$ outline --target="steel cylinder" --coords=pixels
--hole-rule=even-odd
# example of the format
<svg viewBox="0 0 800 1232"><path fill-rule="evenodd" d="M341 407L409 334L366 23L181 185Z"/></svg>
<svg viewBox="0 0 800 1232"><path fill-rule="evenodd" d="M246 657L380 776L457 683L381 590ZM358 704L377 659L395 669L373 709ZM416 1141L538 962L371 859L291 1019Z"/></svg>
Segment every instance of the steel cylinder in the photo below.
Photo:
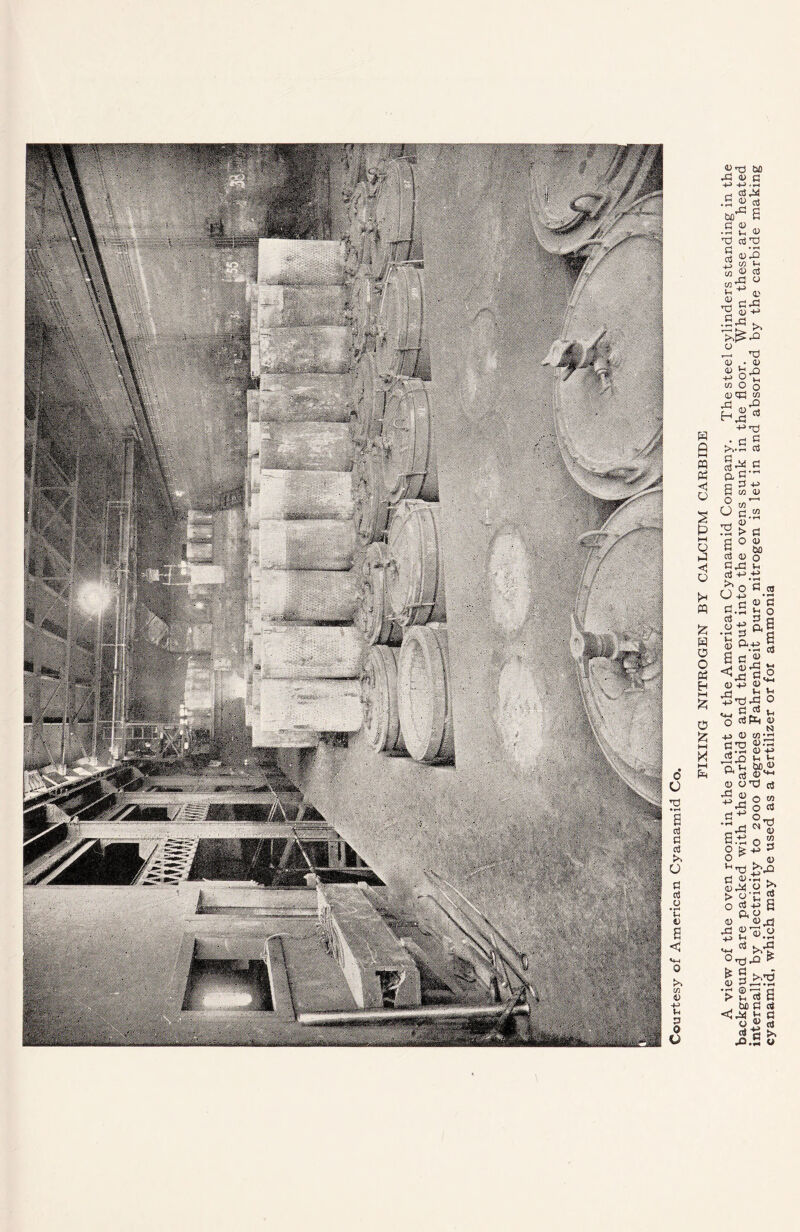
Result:
<svg viewBox="0 0 800 1232"><path fill-rule="evenodd" d="M369 272L362 270L354 277L350 298L349 314L353 338L353 354L357 357L367 350L374 350L378 326L378 316L380 293L376 282Z"/></svg>
<svg viewBox="0 0 800 1232"><path fill-rule="evenodd" d="M381 451L383 487L391 505L405 498L437 501L439 495L430 384L417 378L399 378L387 393L381 435Z"/></svg>
<svg viewBox="0 0 800 1232"><path fill-rule="evenodd" d="M353 379L352 406L350 429L354 442L360 444L376 439L380 434L386 400L386 382L378 374L374 353L367 351L360 356L357 362Z"/></svg>
<svg viewBox="0 0 800 1232"><path fill-rule="evenodd" d="M342 325L345 321L346 297L344 286L293 286L263 285L258 287L256 302L258 338L263 330L278 326Z"/></svg>
<svg viewBox="0 0 800 1232"><path fill-rule="evenodd" d="M416 760L428 763L451 763L455 753L447 631L443 625L429 625L407 630L399 653L397 687L400 724L404 741L410 755Z"/></svg>
<svg viewBox="0 0 800 1232"><path fill-rule="evenodd" d="M266 470L292 470L347 471L352 470L353 446L349 431L345 424L322 422L294 422L274 423L269 422L261 424L261 442L260 457L261 467Z"/></svg>
<svg viewBox="0 0 800 1232"><path fill-rule="evenodd" d="M378 317L378 331L375 350L377 372L383 377L407 376L429 380L431 375L425 306L424 273L419 267L412 265L392 265L389 270L382 291Z"/></svg>
<svg viewBox="0 0 800 1232"><path fill-rule="evenodd" d="M371 186L362 180L355 187L349 199L347 207L348 220L347 231L344 238L346 247L345 266L346 275L352 275L369 260L369 241L372 233L374 210L374 192Z"/></svg>
<svg viewBox="0 0 800 1232"><path fill-rule="evenodd" d="M354 488L355 524L359 540L366 545L380 538L386 533L389 521L389 505L384 486L380 450L375 443L364 446L358 453L354 466Z"/></svg>
<svg viewBox="0 0 800 1232"><path fill-rule="evenodd" d="M365 658L361 674L361 693L364 735L369 745L377 751L404 752L406 748L401 731L398 705L397 686L398 674L397 669L399 650L385 645L373 645Z"/></svg>
<svg viewBox="0 0 800 1232"><path fill-rule="evenodd" d="M402 628L392 620L385 592L385 574L388 557L386 543L376 542L369 545L361 565L359 579L359 602L355 617L355 622L369 644L390 644L399 645L402 639Z"/></svg>
<svg viewBox="0 0 800 1232"><path fill-rule="evenodd" d="M262 470L260 478L259 504L261 517L275 519L334 519L347 520L353 517L354 508L352 471Z"/></svg>
<svg viewBox="0 0 800 1232"><path fill-rule="evenodd" d="M354 678L360 674L364 649L363 637L353 625L333 626L305 625L269 622L264 625L261 637L260 663L262 678Z"/></svg>
<svg viewBox="0 0 800 1232"><path fill-rule="evenodd" d="M415 163L402 157L385 161L377 170L371 252L373 275L379 280L385 277L392 263L413 260L421 261L423 257L422 230L418 196L417 174Z"/></svg>
<svg viewBox="0 0 800 1232"><path fill-rule="evenodd" d="M355 529L351 521L325 519L303 520L284 520L262 519L260 526L260 564L263 572L271 569L288 570L349 570L352 566L355 543Z"/></svg>
<svg viewBox="0 0 800 1232"><path fill-rule="evenodd" d="M346 373L350 366L351 333L346 326L319 325L297 326L268 326L260 330L259 338L260 360L260 371L268 373Z"/></svg>
<svg viewBox="0 0 800 1232"><path fill-rule="evenodd" d="M270 569L264 571L261 578L259 609L265 620L282 620L306 623L342 623L352 619L357 605L358 597L355 580L351 572L328 570L286 570Z"/></svg>
<svg viewBox="0 0 800 1232"><path fill-rule="evenodd" d="M388 605L393 619L403 627L445 620L445 578L441 536L439 504L416 500L401 501L393 514L388 533L385 579Z"/></svg>
<svg viewBox="0 0 800 1232"><path fill-rule="evenodd" d="M350 374L317 374L261 373L258 399L261 422L347 422L352 410L352 380Z"/></svg>
<svg viewBox="0 0 800 1232"><path fill-rule="evenodd" d="M337 241L310 239L306 240L274 239L259 239L258 252L258 283L284 285L336 285L344 282L345 251L344 244Z"/></svg>
<svg viewBox="0 0 800 1232"><path fill-rule="evenodd" d="M355 732L361 725L360 681L356 679L277 679L269 678L261 681L260 688L261 697L260 722L262 729L287 729L307 728L319 732Z"/></svg>

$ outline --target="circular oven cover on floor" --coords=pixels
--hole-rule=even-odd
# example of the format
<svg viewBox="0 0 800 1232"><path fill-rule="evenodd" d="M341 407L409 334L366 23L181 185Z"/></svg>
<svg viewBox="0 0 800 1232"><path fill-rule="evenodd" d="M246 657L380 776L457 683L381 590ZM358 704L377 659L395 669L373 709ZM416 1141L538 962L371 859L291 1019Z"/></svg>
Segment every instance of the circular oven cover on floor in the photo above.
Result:
<svg viewBox="0 0 800 1232"><path fill-rule="evenodd" d="M654 185L651 178L658 153L657 146L637 145L586 145L542 144L534 147L529 170L529 201L532 224L539 243L548 251L563 254L576 253L600 231L611 214Z"/></svg>
<svg viewBox="0 0 800 1232"><path fill-rule="evenodd" d="M613 768L635 792L656 806L661 798L662 708L662 585L663 529L662 492L660 488L638 495L619 507L599 531L587 533L583 540L591 548L576 597L575 620L583 631L598 634L612 633L642 640L647 647L649 662L639 671L628 672L620 661L602 657L579 660L576 665L581 692L590 723L601 749Z"/></svg>
<svg viewBox="0 0 800 1232"><path fill-rule="evenodd" d="M596 361L592 366L554 369L554 413L557 438L567 469L583 489L604 500L624 500L659 481L663 464L662 434L663 414L662 238L662 194L652 194L614 220L580 274L567 308L559 342L588 344L596 340Z"/></svg>

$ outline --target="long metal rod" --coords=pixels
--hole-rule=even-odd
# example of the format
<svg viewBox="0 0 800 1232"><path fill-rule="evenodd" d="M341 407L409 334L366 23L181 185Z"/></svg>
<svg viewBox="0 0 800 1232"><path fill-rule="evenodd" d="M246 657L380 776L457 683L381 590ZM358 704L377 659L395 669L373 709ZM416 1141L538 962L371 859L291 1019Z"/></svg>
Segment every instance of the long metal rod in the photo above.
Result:
<svg viewBox="0 0 800 1232"><path fill-rule="evenodd" d="M48 154L56 185L72 229L73 243L80 261L86 271L87 287L97 306L121 380L129 401L157 491L172 517L175 513L167 482L152 432L143 397L141 393L97 244L90 222L73 163L65 145L49 145Z"/></svg>
<svg viewBox="0 0 800 1232"><path fill-rule="evenodd" d="M33 437L31 463L30 484L26 517L25 544L24 552L25 586L29 586L28 572L30 556L30 547L33 512L38 475L37 471L40 416L43 375L43 363L45 339L45 329L43 323L41 328L37 385L35 404Z"/></svg>
<svg viewBox="0 0 800 1232"><path fill-rule="evenodd" d="M72 728L70 711L73 634L76 596L75 591L75 576L78 506L81 464L83 415L79 412L74 476L72 485L73 501L71 525L67 625L65 654L60 761L59 772L64 773L66 769Z"/></svg>
<svg viewBox="0 0 800 1232"><path fill-rule="evenodd" d="M461 901L468 913L489 927L494 938L513 955L514 959L519 962L526 971L529 967L529 960L527 954L518 950L484 913L478 908L459 890L442 876L432 870L426 870L426 876L453 891Z"/></svg>
<svg viewBox="0 0 800 1232"><path fill-rule="evenodd" d="M124 455L121 498L119 504L119 532L117 566L117 592L115 624L112 711L112 731L111 742L113 755L119 759L124 755L126 742L125 727L127 716L127 659L128 641L131 534L135 441L128 437L124 443Z"/></svg>
<svg viewBox="0 0 800 1232"><path fill-rule="evenodd" d="M102 602L99 606L95 633L94 666L95 693L94 697L91 760L97 762L98 750L102 684L103 634L104 614ZM104 515L100 559L100 576L101 586L105 586L107 582L108 509L106 504ZM107 495L107 474L106 476L106 497Z"/></svg>
<svg viewBox="0 0 800 1232"><path fill-rule="evenodd" d="M319 1011L298 1013L297 1020L300 1024L312 1026L329 1026L374 1023L391 1023L405 1021L472 1020L498 1019L507 1013L507 1008L501 1004L488 1005L433 1005L395 1009L388 1008L345 1011ZM515 1006L512 1011L513 1016L530 1017L530 1006L526 1003Z"/></svg>

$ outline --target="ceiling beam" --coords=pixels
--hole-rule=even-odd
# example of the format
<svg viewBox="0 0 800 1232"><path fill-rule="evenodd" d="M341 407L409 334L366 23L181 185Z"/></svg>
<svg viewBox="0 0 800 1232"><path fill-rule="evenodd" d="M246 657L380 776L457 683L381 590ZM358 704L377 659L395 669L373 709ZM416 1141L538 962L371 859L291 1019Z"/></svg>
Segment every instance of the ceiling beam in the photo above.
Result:
<svg viewBox="0 0 800 1232"><path fill-rule="evenodd" d="M86 285L96 304L133 413L146 463L158 494L171 516L175 518L175 510L129 351L77 175L67 148L62 145L51 145L46 148L53 176L71 227L73 245L85 271Z"/></svg>

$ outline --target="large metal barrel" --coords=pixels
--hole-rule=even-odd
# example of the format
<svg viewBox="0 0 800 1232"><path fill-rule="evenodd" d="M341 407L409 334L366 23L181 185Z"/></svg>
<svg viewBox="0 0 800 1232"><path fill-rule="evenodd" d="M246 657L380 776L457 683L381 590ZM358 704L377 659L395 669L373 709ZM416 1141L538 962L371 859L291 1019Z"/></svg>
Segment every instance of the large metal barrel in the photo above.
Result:
<svg viewBox="0 0 800 1232"><path fill-rule="evenodd" d="M436 501L439 495L431 400L431 384L416 378L399 378L387 392L381 437L381 449L383 476L383 487L391 505L406 498Z"/></svg>
<svg viewBox="0 0 800 1232"><path fill-rule="evenodd" d="M344 283L345 245L337 241L323 240L260 239L258 246L258 283L283 285L335 285Z"/></svg>
<svg viewBox="0 0 800 1232"><path fill-rule="evenodd" d="M257 314L257 336L264 329L276 326L339 325L345 324L346 294L344 285L328 286L294 286L262 285L257 288L256 306Z"/></svg>
<svg viewBox="0 0 800 1232"><path fill-rule="evenodd" d="M350 431L355 443L360 444L376 439L380 434L384 411L386 394L386 382L378 375L374 352L367 351L360 356L357 363L353 380L352 413L350 421Z"/></svg>
<svg viewBox="0 0 800 1232"><path fill-rule="evenodd" d="M261 577L259 612L265 619L292 621L307 623L342 623L352 619L357 605L358 595L352 572L321 570L299 570L295 571L271 569L264 571Z"/></svg>
<svg viewBox="0 0 800 1232"><path fill-rule="evenodd" d="M346 373L350 366L351 332L345 325L324 325L290 326L269 326L260 330L260 371L270 373Z"/></svg>
<svg viewBox="0 0 800 1232"><path fill-rule="evenodd" d="M352 380L349 374L262 374L260 380L259 405L261 422L346 422L351 413Z"/></svg>
<svg viewBox="0 0 800 1232"><path fill-rule="evenodd" d="M660 187L659 149L655 145L551 145L543 144L532 147L529 174L529 200L532 225L540 243L547 251L564 254L578 252L599 234L612 214L652 188Z"/></svg>
<svg viewBox="0 0 800 1232"><path fill-rule="evenodd" d="M385 572L388 559L387 546L381 542L373 542L367 549L360 570L359 602L354 621L369 644L390 644L399 645L402 640L402 628L391 619L385 593Z"/></svg>
<svg viewBox="0 0 800 1232"><path fill-rule="evenodd" d="M377 323L380 299L380 295L376 281L367 270L362 269L356 275L353 281L349 301L349 313L351 322L353 354L357 357L367 350L374 350L378 327Z"/></svg>
<svg viewBox="0 0 800 1232"><path fill-rule="evenodd" d="M430 763L451 763L454 759L454 739L447 631L443 625L428 625L406 631L399 654L397 690L400 725L406 748L415 760Z"/></svg>
<svg viewBox="0 0 800 1232"><path fill-rule="evenodd" d="M366 544L383 537L387 529L389 521L389 505L383 483L382 465L380 452L376 444L367 444L359 450L354 466L354 518L359 540Z"/></svg>
<svg viewBox="0 0 800 1232"><path fill-rule="evenodd" d="M439 505L418 500L406 500L397 505L390 523L387 545L387 564L385 573L386 595L392 618L402 626L421 625L431 621L443 621L446 615L444 566L441 538Z"/></svg>
<svg viewBox="0 0 800 1232"><path fill-rule="evenodd" d="M571 623L570 649L577 668L579 686L590 724L606 758L631 789L654 805L661 804L663 623L662 599L663 511L660 487L639 494L617 508L599 531L588 531L579 541L590 550L581 579Z"/></svg>
<svg viewBox="0 0 800 1232"><path fill-rule="evenodd" d="M261 637L260 661L262 680L268 678L351 678L360 675L364 645L360 632L351 625L327 626L269 623L264 626Z"/></svg>
<svg viewBox="0 0 800 1232"><path fill-rule="evenodd" d="M397 694L397 664L399 651L387 645L374 645L370 649L365 659L361 674L361 692L364 734L370 746L377 751L404 752L405 746L400 727Z"/></svg>
<svg viewBox="0 0 800 1232"><path fill-rule="evenodd" d="M348 202L347 209L348 224L344 239L346 247L345 268L346 274L352 276L359 268L369 260L369 240L373 229L374 209L374 188L363 180L355 186Z"/></svg>
<svg viewBox="0 0 800 1232"><path fill-rule="evenodd" d="M376 341L376 365L379 375L385 377L408 376L429 380L431 373L426 321L423 271L415 265L390 266L383 288L378 317L378 333Z"/></svg>
<svg viewBox="0 0 800 1232"><path fill-rule="evenodd" d="M339 519L346 520L352 518L354 509L352 472L335 471L262 470L260 478L259 503L262 518L278 519Z"/></svg>
<svg viewBox="0 0 800 1232"><path fill-rule="evenodd" d="M319 732L355 732L361 725L360 681L356 679L269 679L261 680L260 722L262 729L288 729L306 728Z"/></svg>
<svg viewBox="0 0 800 1232"><path fill-rule="evenodd" d="M262 468L266 470L291 470L348 471L352 468L353 446L348 428L345 424L321 422L262 423L260 458Z"/></svg>
<svg viewBox="0 0 800 1232"><path fill-rule="evenodd" d="M544 361L554 367L554 415L557 438L567 469L581 487L603 500L622 500L659 482L663 465L662 195L658 192L638 201L625 213L616 217L594 246L572 291L560 335Z"/></svg>
<svg viewBox="0 0 800 1232"><path fill-rule="evenodd" d="M421 216L419 208L417 175L414 163L405 157L382 162L378 169L373 223L371 231L371 261L373 275L379 280L385 277L391 264L411 260L421 261L423 256Z"/></svg>
<svg viewBox="0 0 800 1232"><path fill-rule="evenodd" d="M326 519L302 520L284 520L262 519L260 526L260 562L262 570L348 570L352 567L355 544L355 529L352 521Z"/></svg>

